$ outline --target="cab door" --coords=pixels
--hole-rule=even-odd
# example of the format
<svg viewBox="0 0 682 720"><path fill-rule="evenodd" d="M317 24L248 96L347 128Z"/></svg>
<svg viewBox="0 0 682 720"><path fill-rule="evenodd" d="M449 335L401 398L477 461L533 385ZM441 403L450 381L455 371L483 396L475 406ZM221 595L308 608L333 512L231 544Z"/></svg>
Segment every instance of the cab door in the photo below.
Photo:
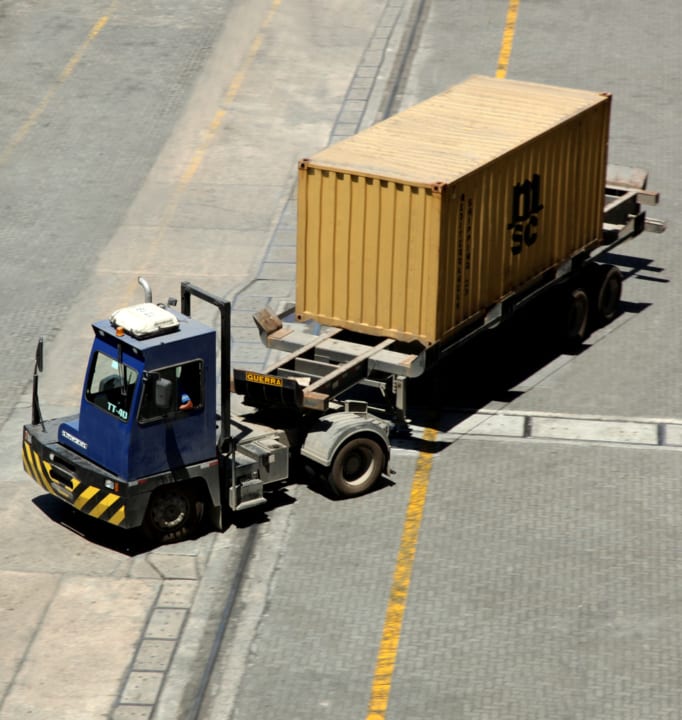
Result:
<svg viewBox="0 0 682 720"><path fill-rule="evenodd" d="M181 472L184 467L215 458L216 451L215 408L211 411L206 402L206 386L203 360L196 359L190 361L145 372L135 432L135 437L131 445L131 463L135 468L137 477L142 477L170 470ZM159 406L156 385L162 379L170 386L170 402L164 406Z"/></svg>

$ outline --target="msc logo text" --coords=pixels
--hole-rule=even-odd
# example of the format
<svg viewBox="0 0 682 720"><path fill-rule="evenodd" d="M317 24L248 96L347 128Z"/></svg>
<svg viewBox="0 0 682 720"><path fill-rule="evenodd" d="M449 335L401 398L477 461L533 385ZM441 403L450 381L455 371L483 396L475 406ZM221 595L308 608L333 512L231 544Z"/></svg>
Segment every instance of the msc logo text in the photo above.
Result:
<svg viewBox="0 0 682 720"><path fill-rule="evenodd" d="M539 221L539 214L544 207L541 201L541 178L539 174L534 174L531 179L517 184L513 187L511 222L507 224L507 229L512 231L511 240L511 249L513 256L521 253L524 246L529 247L537 241L537 229Z"/></svg>

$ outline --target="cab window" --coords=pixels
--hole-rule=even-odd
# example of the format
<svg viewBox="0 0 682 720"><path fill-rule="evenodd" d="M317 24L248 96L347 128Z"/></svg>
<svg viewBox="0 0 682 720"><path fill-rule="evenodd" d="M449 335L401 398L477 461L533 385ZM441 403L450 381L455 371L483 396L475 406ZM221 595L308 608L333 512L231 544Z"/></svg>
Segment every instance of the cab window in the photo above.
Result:
<svg viewBox="0 0 682 720"><path fill-rule="evenodd" d="M94 357L86 390L86 399L124 422L128 421L133 394L138 377L138 372L131 367L101 352L97 352Z"/></svg>
<svg viewBox="0 0 682 720"><path fill-rule="evenodd" d="M203 407L203 361L196 360L187 363L159 369L145 374L143 393L138 418L139 423L143 424L164 418L190 413ZM170 382L170 408L165 408L156 405L156 385L159 379Z"/></svg>

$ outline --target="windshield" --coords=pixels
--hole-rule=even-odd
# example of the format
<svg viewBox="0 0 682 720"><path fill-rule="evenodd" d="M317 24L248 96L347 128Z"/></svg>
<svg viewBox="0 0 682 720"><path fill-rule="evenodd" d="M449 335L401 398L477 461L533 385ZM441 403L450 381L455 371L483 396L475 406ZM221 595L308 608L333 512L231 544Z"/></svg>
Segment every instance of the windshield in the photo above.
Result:
<svg viewBox="0 0 682 720"><path fill-rule="evenodd" d="M127 423L133 395L138 377L138 373L134 368L119 362L114 358L97 351L94 357L86 390L86 396L87 400Z"/></svg>

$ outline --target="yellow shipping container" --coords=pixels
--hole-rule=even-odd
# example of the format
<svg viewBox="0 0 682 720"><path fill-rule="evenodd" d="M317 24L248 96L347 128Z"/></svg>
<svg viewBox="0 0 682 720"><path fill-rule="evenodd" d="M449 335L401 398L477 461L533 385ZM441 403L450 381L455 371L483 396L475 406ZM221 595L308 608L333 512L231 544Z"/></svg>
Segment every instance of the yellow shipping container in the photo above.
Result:
<svg viewBox="0 0 682 720"><path fill-rule="evenodd" d="M330 147L299 163L297 255L297 317L384 337L418 341L427 346L445 338L504 298L584 249L592 248L601 242L611 95L523 82L475 76L438 95Z"/></svg>

